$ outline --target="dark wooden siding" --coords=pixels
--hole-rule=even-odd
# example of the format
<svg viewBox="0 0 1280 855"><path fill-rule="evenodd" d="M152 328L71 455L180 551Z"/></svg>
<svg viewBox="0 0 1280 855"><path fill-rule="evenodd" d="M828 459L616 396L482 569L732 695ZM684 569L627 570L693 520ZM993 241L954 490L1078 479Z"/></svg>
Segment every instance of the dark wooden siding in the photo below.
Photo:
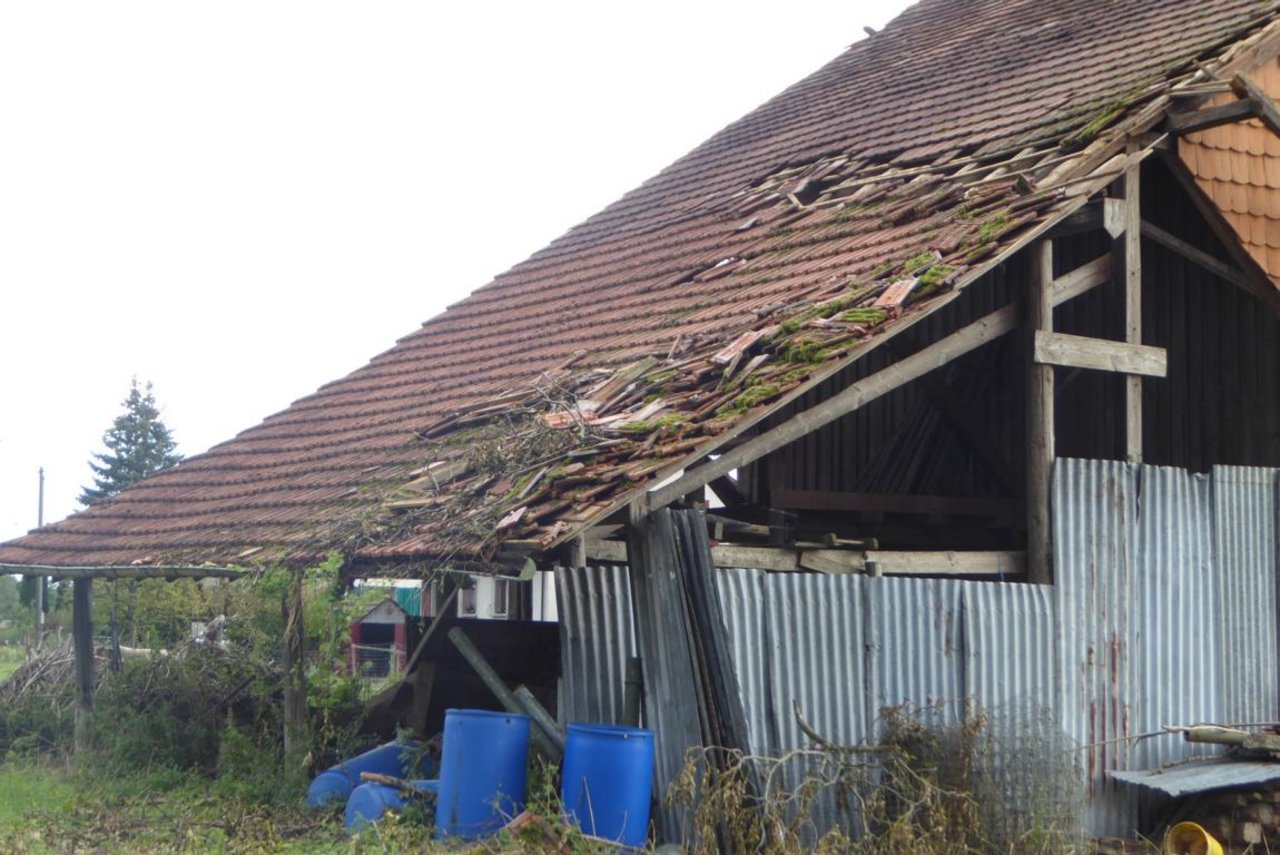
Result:
<svg viewBox="0 0 1280 855"><path fill-rule="evenodd" d="M1169 377L1144 381L1144 440L1146 461L1204 471L1214 464L1280 465L1280 321L1257 300L1149 240L1144 243L1144 341L1169 350ZM1025 346L1022 338L1012 334L933 373L963 404L976 429L1007 468L998 474L950 423L917 380L763 460L743 473L744 488L758 501L767 504L769 484L788 489L954 496L1017 497L1023 478ZM1123 455L1123 383L1119 374L1061 369L1057 373L1057 448L1059 456L1116 459ZM1006 304L1025 280L1023 257L1018 257L970 287L967 294L800 401L796 408L805 408L932 341ZM1224 260L1226 253L1184 192L1159 163L1150 163L1144 173L1143 217ZM1063 332L1117 339L1124 335L1119 287L1105 286L1058 308L1054 327ZM1101 233L1059 240L1055 248L1059 273L1106 253L1110 242Z"/></svg>

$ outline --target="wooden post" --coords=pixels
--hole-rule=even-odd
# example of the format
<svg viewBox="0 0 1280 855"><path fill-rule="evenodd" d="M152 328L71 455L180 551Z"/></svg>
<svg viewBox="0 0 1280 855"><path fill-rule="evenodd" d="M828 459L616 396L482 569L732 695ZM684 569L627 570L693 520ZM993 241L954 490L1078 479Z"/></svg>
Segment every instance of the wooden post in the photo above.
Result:
<svg viewBox="0 0 1280 855"><path fill-rule="evenodd" d="M1139 346L1142 342L1141 293L1142 288L1141 251L1142 224L1140 198L1140 163L1127 168L1124 177L1125 209L1124 268L1125 342ZM1142 463L1143 453L1142 376L1135 374L1125 376L1125 457L1129 463Z"/></svg>
<svg viewBox="0 0 1280 855"><path fill-rule="evenodd" d="M303 635L303 572L293 572L289 585L282 597L282 616L284 623L281 651L281 664L284 672L283 713L283 734L286 777L302 776L306 771L302 767L309 748L307 735L308 723Z"/></svg>
<svg viewBox="0 0 1280 855"><path fill-rule="evenodd" d="M92 742L92 725L91 718L94 702L94 685L95 681L91 607L92 579L86 578L73 581L73 637L75 657L75 692L74 749L76 753L81 753L90 747Z"/></svg>
<svg viewBox="0 0 1280 855"><path fill-rule="evenodd" d="M1055 454L1054 431L1054 372L1053 366L1035 363L1033 351L1035 331L1052 331L1053 323L1053 255L1052 240L1040 240L1030 247L1030 286L1026 305L1028 387L1027 436L1027 577L1029 582L1043 584L1052 583L1052 552L1050 506L1052 467Z"/></svg>

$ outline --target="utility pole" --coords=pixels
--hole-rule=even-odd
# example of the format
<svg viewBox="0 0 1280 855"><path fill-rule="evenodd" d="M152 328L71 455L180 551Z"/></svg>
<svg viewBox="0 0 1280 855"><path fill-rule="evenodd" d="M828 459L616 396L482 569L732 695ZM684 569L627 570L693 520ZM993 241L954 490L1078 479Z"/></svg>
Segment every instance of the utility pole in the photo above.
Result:
<svg viewBox="0 0 1280 855"><path fill-rule="evenodd" d="M35 582L35 646L38 651L41 647L44 627L44 577L37 576ZM43 527L44 509L44 470L41 466L38 471L38 495L37 528Z"/></svg>

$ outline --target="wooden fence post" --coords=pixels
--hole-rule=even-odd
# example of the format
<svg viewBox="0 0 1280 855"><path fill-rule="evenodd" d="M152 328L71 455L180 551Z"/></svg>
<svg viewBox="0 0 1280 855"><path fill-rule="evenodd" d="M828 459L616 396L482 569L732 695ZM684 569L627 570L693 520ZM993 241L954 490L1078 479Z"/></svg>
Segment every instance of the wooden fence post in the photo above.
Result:
<svg viewBox="0 0 1280 855"><path fill-rule="evenodd" d="M73 581L73 639L75 658L74 750L78 754L88 749L92 743L92 725L91 716L94 704L95 672L91 607L92 578L84 578Z"/></svg>
<svg viewBox="0 0 1280 855"><path fill-rule="evenodd" d="M302 764L309 748L307 698L303 636L303 573L299 571L294 573L282 598L282 615L284 622L281 652L281 662L284 673L283 722L284 754L287 778L302 774Z"/></svg>
<svg viewBox="0 0 1280 855"><path fill-rule="evenodd" d="M1050 509L1052 470L1055 451L1054 369L1052 365L1036 363L1033 352L1035 332L1053 330L1053 243L1045 238L1030 247L1030 288L1026 302L1028 389L1027 432L1027 578L1030 583L1049 584L1052 580L1052 554Z"/></svg>

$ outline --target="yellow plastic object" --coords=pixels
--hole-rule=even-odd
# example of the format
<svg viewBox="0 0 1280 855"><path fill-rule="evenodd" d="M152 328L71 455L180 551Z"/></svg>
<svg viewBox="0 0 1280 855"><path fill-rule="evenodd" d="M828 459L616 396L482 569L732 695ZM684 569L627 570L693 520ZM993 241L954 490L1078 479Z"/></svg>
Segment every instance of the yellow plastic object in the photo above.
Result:
<svg viewBox="0 0 1280 855"><path fill-rule="evenodd" d="M1164 850L1165 855L1223 855L1223 849L1220 843L1199 825L1193 822L1180 822L1169 829L1165 837Z"/></svg>

